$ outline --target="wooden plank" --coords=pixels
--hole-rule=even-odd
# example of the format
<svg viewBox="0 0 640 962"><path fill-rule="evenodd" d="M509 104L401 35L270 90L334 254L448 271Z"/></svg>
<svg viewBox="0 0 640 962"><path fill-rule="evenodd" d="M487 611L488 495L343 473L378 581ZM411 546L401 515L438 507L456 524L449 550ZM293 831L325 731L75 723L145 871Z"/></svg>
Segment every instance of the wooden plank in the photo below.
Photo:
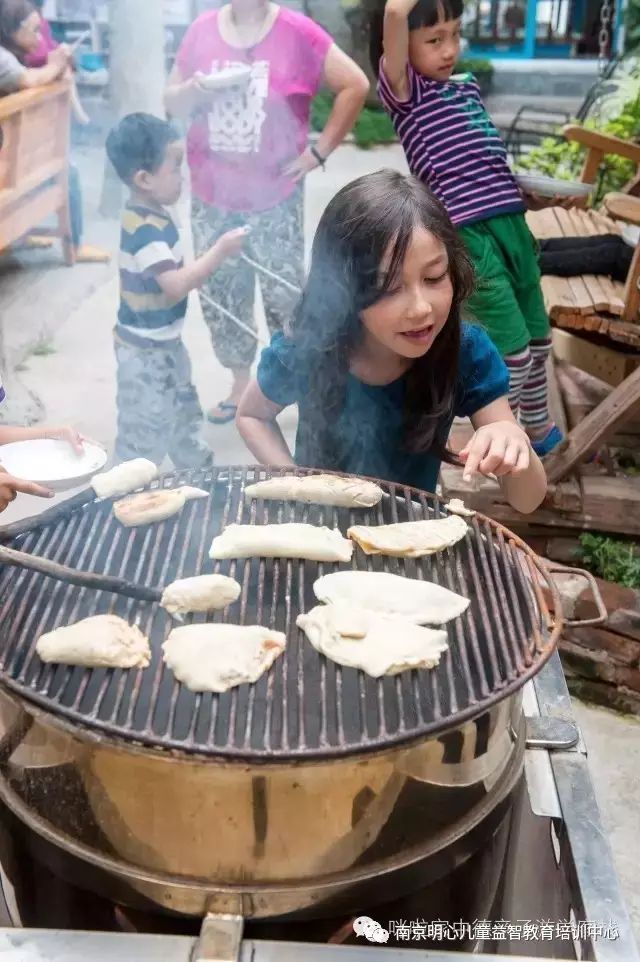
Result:
<svg viewBox="0 0 640 962"><path fill-rule="evenodd" d="M627 194L621 193L608 193L603 200L603 209L614 217L637 225L640 224L640 198L632 197Z"/></svg>
<svg viewBox="0 0 640 962"><path fill-rule="evenodd" d="M638 481L616 477L594 478L583 478L583 512L570 512L544 505L529 515L522 515L505 502L497 486L482 485L477 487L463 483L460 469L442 466L442 482L446 497L461 498L467 506L488 516L525 536L531 531L553 530L600 531L640 536L640 519Z"/></svg>
<svg viewBox="0 0 640 962"><path fill-rule="evenodd" d="M571 511L582 511L582 489L578 478L574 473L549 490L545 499L545 505ZM569 427L561 392L557 377L554 359L550 357L547 364L549 413L565 438L569 433Z"/></svg>
<svg viewBox="0 0 640 962"><path fill-rule="evenodd" d="M541 286L547 312L552 318L557 316L560 313L575 313L575 309L572 289L568 279L554 276L555 275L547 275L542 278Z"/></svg>
<svg viewBox="0 0 640 962"><path fill-rule="evenodd" d="M629 356L603 345L594 344L569 332L555 328L552 333L553 343L553 350L556 358L569 363L614 387L620 384L640 363L640 357Z"/></svg>
<svg viewBox="0 0 640 962"><path fill-rule="evenodd" d="M640 244L636 248L628 274L623 296L624 304L624 308L622 314L623 320L632 323L636 323L640 321Z"/></svg>
<svg viewBox="0 0 640 962"><path fill-rule="evenodd" d="M570 432L565 445L551 453L546 460L545 465L548 479L552 482L563 479L581 460L591 453L629 417L640 400L640 368L638 368L612 392L608 398L604 401ZM638 492L637 480L634 488Z"/></svg>
<svg viewBox="0 0 640 962"><path fill-rule="evenodd" d="M581 278L587 290L592 302L594 312L609 311L609 300L603 288L597 275L583 274Z"/></svg>
<svg viewBox="0 0 640 962"><path fill-rule="evenodd" d="M585 212L577 208L566 210L567 222L567 228L564 236L576 236L580 237L589 236L588 228L585 227L585 220L588 221L588 218L584 217Z"/></svg>
<svg viewBox="0 0 640 962"><path fill-rule="evenodd" d="M528 225L534 237L540 240L563 236L562 231L554 214L553 208L545 208L538 211L531 211L527 212L526 217Z"/></svg>
<svg viewBox="0 0 640 962"><path fill-rule="evenodd" d="M567 278L574 302L574 312L587 314L592 313L593 307L591 297L581 276Z"/></svg>
<svg viewBox="0 0 640 962"><path fill-rule="evenodd" d="M603 275L599 275L600 284L607 298L609 306L609 312L617 316L621 316L624 309L624 284L618 281L614 281L609 277Z"/></svg>

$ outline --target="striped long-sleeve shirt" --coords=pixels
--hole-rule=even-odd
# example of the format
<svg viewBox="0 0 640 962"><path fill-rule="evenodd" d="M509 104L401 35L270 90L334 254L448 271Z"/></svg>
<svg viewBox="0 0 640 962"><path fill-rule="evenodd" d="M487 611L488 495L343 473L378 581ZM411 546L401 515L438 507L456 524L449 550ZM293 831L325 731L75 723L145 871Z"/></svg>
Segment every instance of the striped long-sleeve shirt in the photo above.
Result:
<svg viewBox="0 0 640 962"><path fill-rule="evenodd" d="M130 205L125 208L122 221L120 256L120 283L121 295L118 323L119 334L129 340L158 342L178 338L182 330L187 308L187 298L175 302L164 293L156 278L165 271L180 269L184 264L180 239L176 226L168 213Z"/></svg>
<svg viewBox="0 0 640 962"><path fill-rule="evenodd" d="M454 225L461 226L503 214L522 213L526 210L520 190L508 163L506 148L483 103L477 81L469 74L459 75L446 82L427 79L408 66L409 98L401 102L394 94L381 66L379 85L380 97L393 122L404 149L411 172L425 183L444 204Z"/></svg>

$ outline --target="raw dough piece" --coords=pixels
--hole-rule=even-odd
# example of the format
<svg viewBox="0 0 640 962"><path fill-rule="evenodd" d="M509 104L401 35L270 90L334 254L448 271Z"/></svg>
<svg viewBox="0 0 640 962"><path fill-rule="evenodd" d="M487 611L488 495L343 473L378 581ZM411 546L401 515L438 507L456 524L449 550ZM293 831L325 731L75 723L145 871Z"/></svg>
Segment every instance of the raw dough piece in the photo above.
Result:
<svg viewBox="0 0 640 962"><path fill-rule="evenodd" d="M311 644L320 652L341 665L361 669L373 677L397 674L405 670L416 668L433 668L438 664L442 653L448 649L446 632L418 626L404 619L348 605L321 605L298 617L297 624L305 633Z"/></svg>
<svg viewBox="0 0 640 962"><path fill-rule="evenodd" d="M381 526L353 526L347 531L348 536L358 543L364 552L369 555L384 554L388 556L418 558L438 552L452 546L465 537L469 529L465 521L457 516L453 515L445 518L398 523Z"/></svg>
<svg viewBox="0 0 640 962"><path fill-rule="evenodd" d="M445 509L452 514L464 517L475 517L476 512L466 507L464 503L461 499L452 499L444 505Z"/></svg>
<svg viewBox="0 0 640 962"><path fill-rule="evenodd" d="M210 552L210 558L218 560L233 558L265 557L303 559L326 562L347 562L352 558L353 544L342 536L339 530L300 523L286 523L267 525L229 525L219 537L214 538Z"/></svg>
<svg viewBox="0 0 640 962"><path fill-rule="evenodd" d="M287 500L305 503L314 503L331 506L351 508L363 507L367 508L377 505L383 497L383 490L373 482L356 478L344 478L331 475L321 474L306 476L287 475L280 477L276 477L250 485L245 488L245 495L249 498L258 498L268 500Z"/></svg>
<svg viewBox="0 0 640 962"><path fill-rule="evenodd" d="M236 601L240 597L241 587L233 578L218 574L200 576L178 580L168 585L164 590L160 604L171 614L184 614L192 612L206 612L221 609Z"/></svg>
<svg viewBox="0 0 640 962"><path fill-rule="evenodd" d="M163 645L164 660L180 682L193 692L223 692L239 685L255 683L270 667L286 647L286 635L258 626L243 626L213 623L190 625L174 629Z"/></svg>
<svg viewBox="0 0 640 962"><path fill-rule="evenodd" d="M139 493L114 503L113 510L115 516L126 528L148 524L165 520L182 510L187 501L202 498L208 498L208 493L199 489L186 486L173 489L161 489Z"/></svg>
<svg viewBox="0 0 640 962"><path fill-rule="evenodd" d="M330 604L353 605L384 614L405 618L416 624L442 625L461 615L469 607L469 600L437 584L383 572L353 571L340 571L320 577L314 584L314 592L318 600Z"/></svg>
<svg viewBox="0 0 640 962"><path fill-rule="evenodd" d="M110 614L90 617L70 626L62 627L40 636L35 649L43 661L94 668L100 667L119 668L146 668L151 662L151 652L148 640L137 626L131 625L118 616Z"/></svg>
<svg viewBox="0 0 640 962"><path fill-rule="evenodd" d="M107 498L125 495L147 485L158 476L158 469L154 463L146 459L140 458L128 461L116 466L110 470L96 475L92 479L91 484L98 497Z"/></svg>

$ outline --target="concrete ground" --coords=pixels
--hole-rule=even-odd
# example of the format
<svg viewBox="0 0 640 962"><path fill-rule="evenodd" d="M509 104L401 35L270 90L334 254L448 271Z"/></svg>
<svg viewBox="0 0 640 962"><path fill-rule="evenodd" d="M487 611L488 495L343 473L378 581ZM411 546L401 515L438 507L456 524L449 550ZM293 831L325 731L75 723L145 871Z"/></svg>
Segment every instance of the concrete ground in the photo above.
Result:
<svg viewBox="0 0 640 962"><path fill-rule="evenodd" d="M4 330L10 352L22 354L34 332L43 334L50 351L27 356L21 376L26 386L37 393L44 403L48 424L74 423L82 432L112 448L115 432L114 364L111 334L118 304L118 285L114 264L87 275L82 267L50 273L47 284L40 279L37 299L20 287L20 276L11 275L16 298L21 291L19 323L8 313ZM640 722L577 703L575 709L590 752L591 771L626 899L638 933L640 929L640 893L636 883L638 852L638 812L640 808ZM336 191L354 177L384 166L404 168L402 151L397 146L364 152L346 145L333 156L326 173L314 172L307 181L306 226L308 244L323 209ZM195 381L205 408L226 396L229 378L213 354L195 295L190 306L185 337L193 362ZM246 463L251 458L232 424L224 427L207 426L207 435L219 463ZM37 513L43 505L39 500L22 497L2 517L2 523ZM96 224L95 231L115 244L117 224ZM295 413L288 410L281 421L290 440L295 432ZM6 285L0 271L0 298L3 302ZM91 238L95 220L90 219L87 234ZM76 308L71 310L62 309L75 298ZM259 318L262 336L267 336L263 318ZM184 224L189 224L185 208L180 213Z"/></svg>

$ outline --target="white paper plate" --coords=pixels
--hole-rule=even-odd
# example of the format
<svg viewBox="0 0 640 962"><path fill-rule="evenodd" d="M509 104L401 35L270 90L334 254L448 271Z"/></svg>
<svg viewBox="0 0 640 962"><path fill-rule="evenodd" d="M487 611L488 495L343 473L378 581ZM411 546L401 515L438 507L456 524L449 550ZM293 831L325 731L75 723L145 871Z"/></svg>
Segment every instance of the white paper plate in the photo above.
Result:
<svg viewBox="0 0 640 962"><path fill-rule="evenodd" d="M626 244L634 248L637 246L640 241L640 227L633 225L626 225L622 231L622 237Z"/></svg>
<svg viewBox="0 0 640 962"><path fill-rule="evenodd" d="M197 80L201 86L208 90L226 89L231 87L243 85L247 83L251 75L251 67L248 65L238 64L226 67L207 75L200 75Z"/></svg>
<svg viewBox="0 0 640 962"><path fill-rule="evenodd" d="M103 468L107 460L107 453L103 448L90 442L84 442L82 453L76 453L67 441L38 439L12 443L0 446L0 462L9 473L21 479L36 482L59 492L80 486Z"/></svg>
<svg viewBox="0 0 640 962"><path fill-rule="evenodd" d="M594 189L594 185L557 179L541 175L519 173L515 175L519 185L524 191L546 197L584 197L590 195Z"/></svg>

